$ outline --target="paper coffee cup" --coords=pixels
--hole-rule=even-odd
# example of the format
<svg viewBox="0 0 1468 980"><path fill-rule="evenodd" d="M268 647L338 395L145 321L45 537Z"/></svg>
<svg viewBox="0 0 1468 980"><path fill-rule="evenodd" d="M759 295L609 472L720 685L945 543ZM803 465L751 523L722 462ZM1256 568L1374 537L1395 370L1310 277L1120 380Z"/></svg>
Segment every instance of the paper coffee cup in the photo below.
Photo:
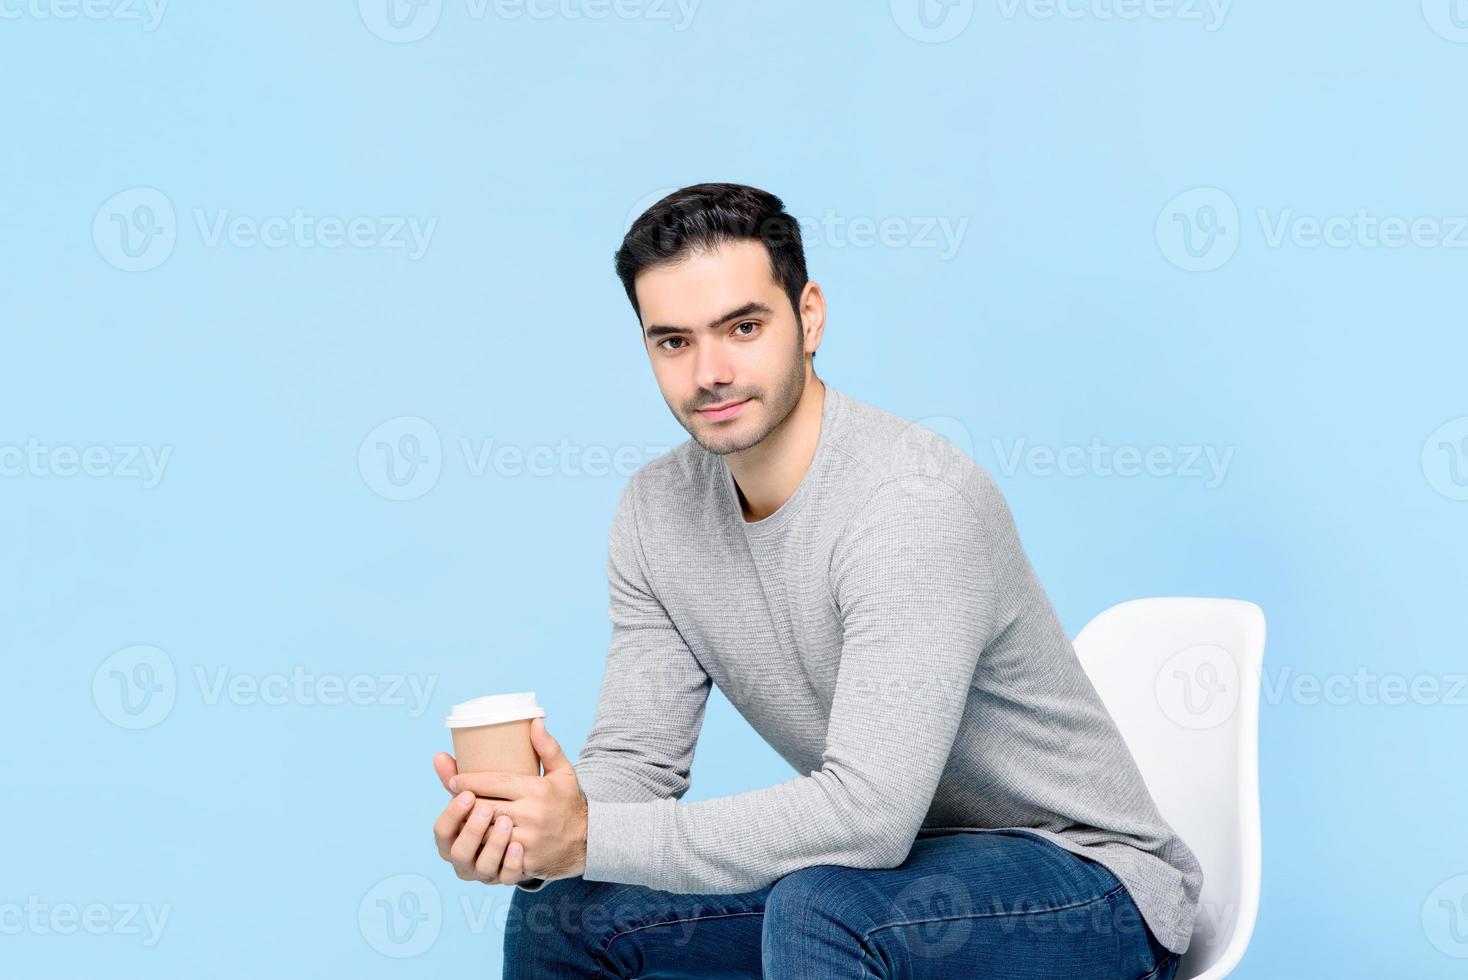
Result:
<svg viewBox="0 0 1468 980"><path fill-rule="evenodd" d="M538 705L534 691L481 697L453 706L445 722L452 735L457 771L461 773L491 771L512 772L536 776L541 775L540 762L530 740L531 719L545 716L545 710Z"/></svg>

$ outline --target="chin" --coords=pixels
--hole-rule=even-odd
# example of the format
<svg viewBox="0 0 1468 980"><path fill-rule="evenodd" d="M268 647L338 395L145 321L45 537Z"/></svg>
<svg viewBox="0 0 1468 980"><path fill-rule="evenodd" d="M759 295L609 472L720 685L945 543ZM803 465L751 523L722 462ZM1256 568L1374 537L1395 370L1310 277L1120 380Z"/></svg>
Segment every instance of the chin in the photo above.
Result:
<svg viewBox="0 0 1468 980"><path fill-rule="evenodd" d="M728 430L717 431L708 423L701 423L699 431L692 433L695 439L705 450L716 455L726 455L744 450L757 443L760 438L751 438L747 430L738 431Z"/></svg>
<svg viewBox="0 0 1468 980"><path fill-rule="evenodd" d="M726 455L741 451L759 443L768 435L771 427L765 425L765 404L760 397L751 396L750 401L736 418L724 421L713 421L705 419L697 410L678 416L679 422L694 440L708 452L718 455Z"/></svg>

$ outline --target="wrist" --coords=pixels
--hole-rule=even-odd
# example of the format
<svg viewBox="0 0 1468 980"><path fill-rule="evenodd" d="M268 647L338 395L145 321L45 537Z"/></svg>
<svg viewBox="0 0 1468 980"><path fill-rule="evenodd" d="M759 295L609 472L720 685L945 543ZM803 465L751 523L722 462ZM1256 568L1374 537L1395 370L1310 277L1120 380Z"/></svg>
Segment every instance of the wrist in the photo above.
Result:
<svg viewBox="0 0 1468 980"><path fill-rule="evenodd" d="M589 806L583 793L580 798L579 815L573 841L574 875L583 875L586 868L589 815Z"/></svg>

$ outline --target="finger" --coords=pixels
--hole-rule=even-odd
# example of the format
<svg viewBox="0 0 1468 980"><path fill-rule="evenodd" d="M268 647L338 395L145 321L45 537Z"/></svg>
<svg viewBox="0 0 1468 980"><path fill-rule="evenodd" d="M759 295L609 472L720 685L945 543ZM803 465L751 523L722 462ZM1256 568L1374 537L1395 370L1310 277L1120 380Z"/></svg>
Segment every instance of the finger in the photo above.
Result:
<svg viewBox="0 0 1468 980"><path fill-rule="evenodd" d="M451 792L456 792L449 785L450 780L457 775L456 761L453 756L443 752L439 752L434 756L433 761L434 768L444 787Z"/></svg>
<svg viewBox="0 0 1468 980"><path fill-rule="evenodd" d="M544 770L547 775L554 771L574 771L570 762L563 752L558 742L548 731L542 718L536 718L532 721L531 734L532 745L541 759Z"/></svg>
<svg viewBox="0 0 1468 980"><path fill-rule="evenodd" d="M493 814L493 804L482 800L476 803L461 831L450 847L450 859L458 876L463 880L474 880L474 862L482 845Z"/></svg>
<svg viewBox="0 0 1468 980"><path fill-rule="evenodd" d="M527 876L525 872L523 845L517 841L512 841L507 845L501 868L499 879L500 884L513 885L525 880Z"/></svg>
<svg viewBox="0 0 1468 980"><path fill-rule="evenodd" d="M439 817L434 826L434 835L440 857L447 861L451 859L450 852L451 846L459 834L475 800L473 794L466 792L456 795Z"/></svg>
<svg viewBox="0 0 1468 980"><path fill-rule="evenodd" d="M473 772L456 774L449 783L451 790L458 792L467 790L482 798L503 799L518 799L526 796L538 789L541 777L532 777L510 772Z"/></svg>
<svg viewBox="0 0 1468 980"><path fill-rule="evenodd" d="M498 880L506 847L509 842L513 824L506 814L499 814L494 820L484 846L475 863L475 868L481 881L493 882Z"/></svg>

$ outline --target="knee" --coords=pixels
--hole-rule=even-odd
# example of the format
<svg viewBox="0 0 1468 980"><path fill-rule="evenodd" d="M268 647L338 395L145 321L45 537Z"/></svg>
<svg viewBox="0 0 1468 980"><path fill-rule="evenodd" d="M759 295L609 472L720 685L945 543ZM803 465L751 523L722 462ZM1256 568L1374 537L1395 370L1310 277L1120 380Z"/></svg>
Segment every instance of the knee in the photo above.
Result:
<svg viewBox="0 0 1468 980"><path fill-rule="evenodd" d="M846 918L856 901L860 884L858 870L834 865L820 865L797 870L776 881L771 887L766 903L765 918L768 925L781 929L807 930L829 922Z"/></svg>
<svg viewBox="0 0 1468 980"><path fill-rule="evenodd" d="M883 908L859 869L825 865L798 870L773 883L766 902L762 938L763 964L766 976L855 976L860 968L865 976L873 975L870 968L872 948L867 939L877 923L873 916Z"/></svg>

